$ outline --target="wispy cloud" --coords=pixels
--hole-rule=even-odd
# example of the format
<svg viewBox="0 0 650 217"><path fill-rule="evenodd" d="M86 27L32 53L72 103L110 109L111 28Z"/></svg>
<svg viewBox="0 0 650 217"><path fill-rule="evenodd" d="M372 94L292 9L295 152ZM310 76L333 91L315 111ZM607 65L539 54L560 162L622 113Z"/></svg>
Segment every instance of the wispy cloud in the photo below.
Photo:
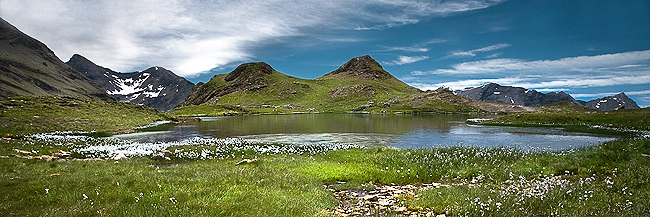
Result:
<svg viewBox="0 0 650 217"><path fill-rule="evenodd" d="M383 62L384 64L389 65L402 65L412 63L430 58L427 56L399 56L397 60L393 60L392 62Z"/></svg>
<svg viewBox="0 0 650 217"><path fill-rule="evenodd" d="M447 40L441 39L432 39L422 43L418 43L411 46L396 46L392 47L388 46L382 46L388 51L395 51L414 52L427 52L431 49L427 48L427 46L433 44L437 44L447 42Z"/></svg>
<svg viewBox="0 0 650 217"><path fill-rule="evenodd" d="M195 76L215 68L254 57L253 49L257 46L281 42L288 37L303 36L334 29L367 29L388 28L415 23L432 16L446 16L456 13L486 8L502 2L497 0L422 1L418 0L342 1L300 0L276 1L258 1L254 0L206 2L200 1L166 0L95 1L69 0L1 0L0 7L2 17L28 34L44 42L63 60L78 52L101 65L119 71L127 71L155 65L162 65L183 76Z"/></svg>
<svg viewBox="0 0 650 217"><path fill-rule="evenodd" d="M522 83L516 84L528 88L542 88L565 87L578 88L597 87L625 85L650 84L650 75L630 76L610 75L612 76L602 76L594 78L584 77L577 77L569 79L558 79L553 77L545 78L551 81L545 81L530 83Z"/></svg>
<svg viewBox="0 0 650 217"><path fill-rule="evenodd" d="M429 50L428 48L418 47L388 47L386 48L390 51L398 51L415 52L428 52Z"/></svg>
<svg viewBox="0 0 650 217"><path fill-rule="evenodd" d="M471 57L476 56L477 53L480 53L492 51L505 48L511 46L510 44L502 43L498 44L497 44L481 48L468 51L463 51L454 53L447 57Z"/></svg>
<svg viewBox="0 0 650 217"><path fill-rule="evenodd" d="M637 71L641 68L648 67L644 63L650 60L650 50L634 51L620 53L599 55L595 56L584 56L572 57L555 60L548 60L526 61L515 59L495 59L467 62L454 65L449 69L439 69L425 72L421 71L413 73L414 75L435 74L488 74L510 72L557 72L561 71L570 72L595 72L608 73L622 71L629 72L631 68L638 68L634 70Z"/></svg>

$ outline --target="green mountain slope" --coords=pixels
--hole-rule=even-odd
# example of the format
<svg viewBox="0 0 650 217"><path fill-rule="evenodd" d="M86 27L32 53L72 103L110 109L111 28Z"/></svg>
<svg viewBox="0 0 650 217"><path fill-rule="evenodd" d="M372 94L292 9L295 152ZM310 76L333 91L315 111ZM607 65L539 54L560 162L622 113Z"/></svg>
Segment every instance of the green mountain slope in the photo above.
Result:
<svg viewBox="0 0 650 217"><path fill-rule="evenodd" d="M38 96L47 95L56 95L105 100L114 100L97 85L75 70L63 63L46 45L31 37L25 34L4 20L0 18L0 98L23 95L34 95Z"/></svg>
<svg viewBox="0 0 650 217"><path fill-rule="evenodd" d="M408 85L397 79L387 72L373 59L369 56L363 56L352 59L336 70L314 80L301 79L280 73L264 62L242 64L230 73L215 75L208 83L200 83L196 85L193 92L183 104L171 113L179 115L201 114L210 115L239 114L244 113L285 113L308 112L347 112L351 111L379 113L388 112L479 112L483 110L446 90L424 92Z"/></svg>

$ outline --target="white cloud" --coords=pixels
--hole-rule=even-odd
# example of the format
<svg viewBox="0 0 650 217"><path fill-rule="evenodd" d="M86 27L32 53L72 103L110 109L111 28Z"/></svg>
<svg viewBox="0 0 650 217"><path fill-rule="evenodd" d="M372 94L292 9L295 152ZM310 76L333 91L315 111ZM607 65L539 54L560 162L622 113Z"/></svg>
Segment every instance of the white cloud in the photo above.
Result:
<svg viewBox="0 0 650 217"><path fill-rule="evenodd" d="M633 71L647 72L647 65L638 63L647 63L650 59L650 50L634 51L620 53L599 55L595 56L583 56L564 58L556 60L546 60L526 61L515 59L506 59L508 58L484 60L470 62L466 62L454 65L451 69L440 69L428 71L427 74L479 74L529 72L581 72L599 73L603 74L618 72L635 72ZM415 74L423 75L422 71Z"/></svg>
<svg viewBox="0 0 650 217"><path fill-rule="evenodd" d="M510 44L502 43L498 44L497 44L486 47L481 48L468 51L457 52L452 54L449 56L447 57L460 57L469 56L471 57L476 56L476 53L479 53L492 51L505 48L511 46Z"/></svg>
<svg viewBox="0 0 650 217"><path fill-rule="evenodd" d="M206 72L212 68L248 59L255 55L250 52L253 47L278 42L288 37L312 34L304 30L351 29L365 26L369 29L384 28L416 23L421 19L432 16L445 16L455 13L485 8L503 2L498 0L422 1L418 0L342 1L322 1L318 0L260 1L252 0L211 2L175 0L126 0L104 1L64 0L1 0L0 5L0 16L29 35L42 41L64 60L76 53L81 54L98 64L119 71L131 71L155 65L164 66L183 76L193 76Z"/></svg>
<svg viewBox="0 0 650 217"><path fill-rule="evenodd" d="M391 62L383 62L384 64L389 65L402 65L412 63L430 58L427 56L400 56L399 55L398 60L394 60Z"/></svg>
<svg viewBox="0 0 650 217"><path fill-rule="evenodd" d="M430 50L427 48L417 47L413 46L415 47L388 47L388 50L391 51L398 51L415 52L427 52Z"/></svg>
<svg viewBox="0 0 650 217"><path fill-rule="evenodd" d="M650 75L628 76L611 75L609 76L602 76L594 78L582 77L576 77L569 79L558 79L553 77L547 78L544 78L551 81L544 81L532 83L519 83L518 85L529 88L543 88L566 87L577 88L598 87L622 85L650 84Z"/></svg>

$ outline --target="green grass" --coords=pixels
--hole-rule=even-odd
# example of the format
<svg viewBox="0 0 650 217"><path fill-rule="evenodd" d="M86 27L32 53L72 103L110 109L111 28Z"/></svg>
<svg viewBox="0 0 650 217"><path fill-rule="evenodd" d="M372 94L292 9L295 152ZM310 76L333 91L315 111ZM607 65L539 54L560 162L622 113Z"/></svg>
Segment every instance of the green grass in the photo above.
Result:
<svg viewBox="0 0 650 217"><path fill-rule="evenodd" d="M439 214L449 210L453 215L488 216L516 215L548 216L553 215L586 216L596 215L637 216L647 215L650 209L646 202L650 197L650 158L640 155L650 153L650 139L632 139L615 141L600 146L560 153L531 153L510 149L495 149L456 147L435 149L401 150L389 148L355 149L299 154L262 154L253 150L222 153L220 157L204 160L181 157L174 149L199 153L204 149L214 149L210 146L186 146L169 149L176 153L171 161L152 160L147 157L137 157L119 161L60 161L48 162L34 159L0 158L0 208L0 215L7 216L101 216L131 216L154 215L194 216L198 215L221 216L328 216L338 203L331 192L324 188L325 183L335 189L366 188L371 181L373 185L396 184L444 183L452 186L418 191L418 197L404 198L406 206L412 209L431 208ZM53 152L68 147L41 141L0 141L0 155L8 156L14 148L41 153ZM253 163L236 165L242 158L259 159Z"/></svg>
<svg viewBox="0 0 650 217"><path fill-rule="evenodd" d="M515 113L494 120L483 122L483 124L496 125L523 126L540 126L563 127L572 131L578 131L602 133L617 133L635 131L650 131L650 109L646 108L642 109L626 109L615 111L605 112L588 109L566 103L561 103L552 105L537 107L541 110L537 112Z"/></svg>
<svg viewBox="0 0 650 217"><path fill-rule="evenodd" d="M146 125L152 122L163 120L173 120L172 116L144 106L124 103L79 99L56 96L21 96L19 97L14 97L2 101L0 117L0 135L4 136L8 134L18 135L60 131L85 131L114 132L126 130L132 130L136 127Z"/></svg>

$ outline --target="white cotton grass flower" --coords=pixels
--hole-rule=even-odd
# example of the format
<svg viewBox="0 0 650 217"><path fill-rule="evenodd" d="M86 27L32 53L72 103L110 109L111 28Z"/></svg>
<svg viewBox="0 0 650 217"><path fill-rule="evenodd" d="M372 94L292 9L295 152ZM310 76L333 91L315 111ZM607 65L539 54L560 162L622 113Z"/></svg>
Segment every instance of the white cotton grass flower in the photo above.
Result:
<svg viewBox="0 0 650 217"><path fill-rule="evenodd" d="M45 190L46 194L50 193L49 192L49 189L47 187Z"/></svg>
<svg viewBox="0 0 650 217"><path fill-rule="evenodd" d="M281 144L271 143L264 143L238 138L203 138L197 137L191 138L181 141L149 143L145 142L135 142L111 137L107 138L96 138L78 135L84 132L56 132L54 133L48 133L31 135L30 138L41 141L53 146L63 146L70 147L72 151L91 158L110 158L112 153L120 153L127 157L141 157L150 155L158 151L172 147L181 147L192 146L188 150L181 148L173 150L174 156L181 158L198 159L204 160L209 159L217 159L236 158L240 156L244 156L244 151L253 151L258 154L268 155L279 154L288 154L309 155L322 154L329 151L359 148L366 148L362 146L350 144L328 143Z"/></svg>

